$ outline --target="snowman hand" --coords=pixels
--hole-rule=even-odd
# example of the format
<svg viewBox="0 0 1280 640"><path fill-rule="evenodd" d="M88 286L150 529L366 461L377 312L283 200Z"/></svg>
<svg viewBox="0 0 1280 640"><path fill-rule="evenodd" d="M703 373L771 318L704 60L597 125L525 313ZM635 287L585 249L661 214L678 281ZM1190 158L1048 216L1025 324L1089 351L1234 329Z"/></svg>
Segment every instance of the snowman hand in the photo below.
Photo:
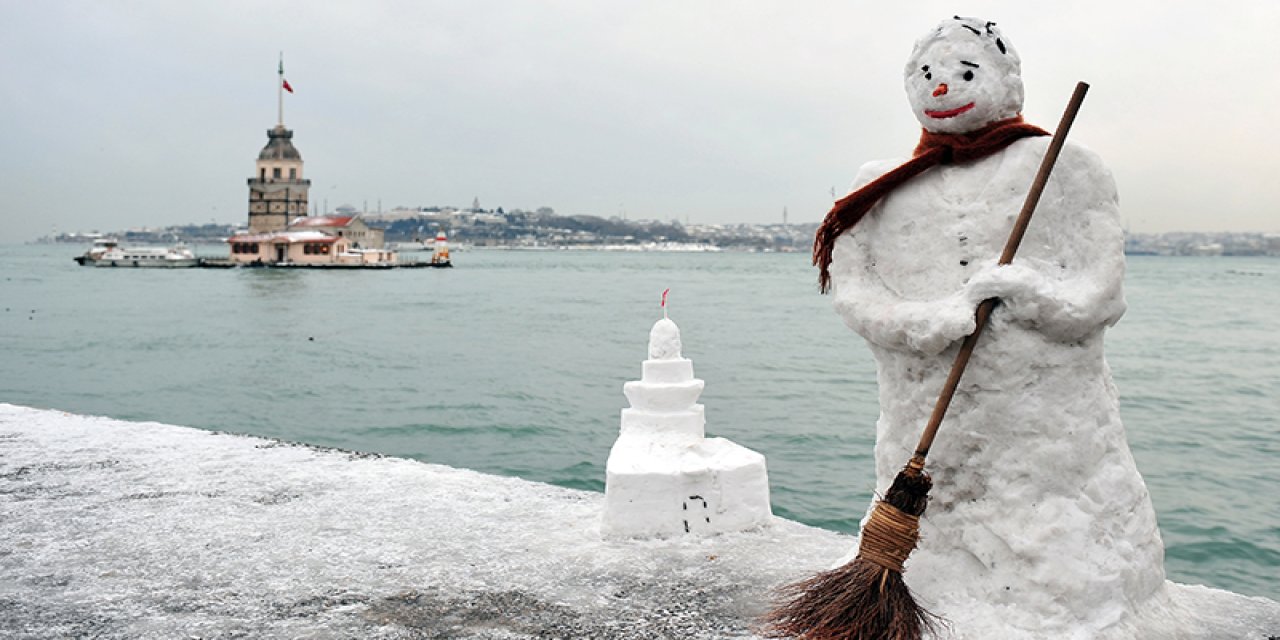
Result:
<svg viewBox="0 0 1280 640"><path fill-rule="evenodd" d="M1014 320L1033 324L1062 304L1054 298L1052 282L1038 270L1024 263L1000 265L993 262L984 266L968 280L962 293L971 304L976 305L987 299L998 298L1005 313Z"/></svg>

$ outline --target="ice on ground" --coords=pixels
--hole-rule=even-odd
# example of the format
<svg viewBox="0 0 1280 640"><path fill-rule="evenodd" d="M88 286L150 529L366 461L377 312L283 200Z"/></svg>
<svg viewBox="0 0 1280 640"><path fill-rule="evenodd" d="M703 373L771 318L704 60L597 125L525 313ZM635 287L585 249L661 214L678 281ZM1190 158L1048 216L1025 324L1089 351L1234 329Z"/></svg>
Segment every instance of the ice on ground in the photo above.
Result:
<svg viewBox="0 0 1280 640"><path fill-rule="evenodd" d="M796 577L798 569L823 567L850 544L849 538L780 520L763 532L664 542L604 542L600 534L603 495L399 459L367 456L151 423L141 424L0 405L0 638L37 638L89 636L108 638L251 637L366 638L749 638L751 620L763 608L769 586Z"/></svg>
<svg viewBox="0 0 1280 640"><path fill-rule="evenodd" d="M119 638L259 637L354 638L751 638L751 620L765 608L770 588L827 567L857 541L780 519L763 531L657 541L606 542L599 532L603 495L399 459L376 457L152 423L134 423L0 404L0 637L20 639L74 637ZM1197 638L1259 638L1280 634L1280 603L1205 588L1170 585L1177 608L1195 614L1184 621Z"/></svg>

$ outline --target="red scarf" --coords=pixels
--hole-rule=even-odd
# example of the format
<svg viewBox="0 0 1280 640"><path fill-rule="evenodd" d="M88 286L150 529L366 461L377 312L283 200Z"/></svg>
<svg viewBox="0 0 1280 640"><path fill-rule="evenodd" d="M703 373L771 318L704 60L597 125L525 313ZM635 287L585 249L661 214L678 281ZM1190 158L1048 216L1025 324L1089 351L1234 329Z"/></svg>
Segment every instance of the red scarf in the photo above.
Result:
<svg viewBox="0 0 1280 640"><path fill-rule="evenodd" d="M1001 150L1023 137L1050 135L1038 127L1024 123L1021 115L992 123L976 131L962 134L935 133L924 130L913 154L913 158L836 202L817 231L813 251L813 264L820 268L819 282L821 293L830 291L831 279L829 271L834 243L841 234L852 227L882 198L899 186L928 169L940 164L963 163L980 159Z"/></svg>

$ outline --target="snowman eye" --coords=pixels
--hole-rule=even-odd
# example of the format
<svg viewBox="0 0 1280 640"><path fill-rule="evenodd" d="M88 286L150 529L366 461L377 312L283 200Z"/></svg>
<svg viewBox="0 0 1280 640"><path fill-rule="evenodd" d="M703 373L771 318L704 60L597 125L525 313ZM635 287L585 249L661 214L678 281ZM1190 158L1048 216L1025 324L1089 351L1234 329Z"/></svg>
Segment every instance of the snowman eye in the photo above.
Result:
<svg viewBox="0 0 1280 640"><path fill-rule="evenodd" d="M974 77L974 75L972 71L971 70L967 70L963 75L963 79L966 81L972 81Z"/></svg>
<svg viewBox="0 0 1280 640"><path fill-rule="evenodd" d="M925 65L920 68L924 73L924 78L927 80L931 80L932 76L930 72L930 65Z"/></svg>

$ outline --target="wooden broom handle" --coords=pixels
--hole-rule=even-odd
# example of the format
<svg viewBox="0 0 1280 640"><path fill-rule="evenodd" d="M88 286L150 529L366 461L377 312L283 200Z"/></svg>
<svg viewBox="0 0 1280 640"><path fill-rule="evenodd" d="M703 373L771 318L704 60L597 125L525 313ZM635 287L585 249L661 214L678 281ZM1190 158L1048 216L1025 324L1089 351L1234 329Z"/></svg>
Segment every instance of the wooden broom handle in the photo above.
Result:
<svg viewBox="0 0 1280 640"><path fill-rule="evenodd" d="M1023 238L1070 129L1089 88L1088 83L1078 82L1050 143L999 260L999 265L1006 265L1011 263ZM963 342L936 403L932 414L918 444L910 466L921 469L976 344L983 331L994 308L998 302L997 297L980 302L975 313L975 329Z"/></svg>

